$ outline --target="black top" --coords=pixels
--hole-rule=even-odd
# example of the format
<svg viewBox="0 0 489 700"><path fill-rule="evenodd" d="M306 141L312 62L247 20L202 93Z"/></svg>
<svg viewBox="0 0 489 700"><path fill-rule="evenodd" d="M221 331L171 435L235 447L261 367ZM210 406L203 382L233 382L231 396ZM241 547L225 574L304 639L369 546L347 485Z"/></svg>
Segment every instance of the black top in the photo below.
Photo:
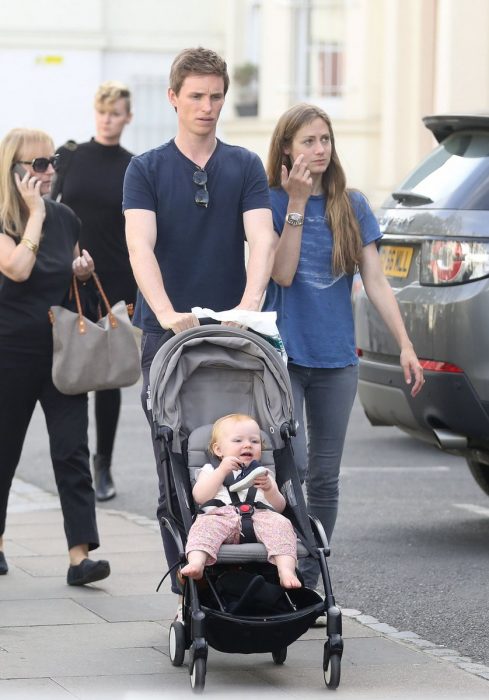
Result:
<svg viewBox="0 0 489 700"><path fill-rule="evenodd" d="M79 144L71 153L66 147L59 148L61 170L63 171L63 160L69 158L69 164L61 182L62 201L72 209L82 221L80 248L85 248L94 259L96 270L112 305L123 298L127 303L135 303L136 286L130 265L125 238L124 218L122 212L122 190L125 171L133 155L119 145L111 146L102 145L93 139L88 142Z"/></svg>
<svg viewBox="0 0 489 700"><path fill-rule="evenodd" d="M72 265L75 247L80 231L80 223L72 211L64 205L45 198L46 212L41 241L35 264L29 278L23 282L16 282L0 273L0 353L11 353L44 356L52 356L52 333L48 313L50 306L66 304L72 276Z"/></svg>

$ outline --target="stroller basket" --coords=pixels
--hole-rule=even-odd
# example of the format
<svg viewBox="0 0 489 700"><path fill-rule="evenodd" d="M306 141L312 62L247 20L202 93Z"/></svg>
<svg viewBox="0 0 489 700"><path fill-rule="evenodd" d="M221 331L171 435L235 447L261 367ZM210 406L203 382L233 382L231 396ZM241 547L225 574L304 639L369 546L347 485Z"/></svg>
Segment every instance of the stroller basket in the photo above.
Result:
<svg viewBox="0 0 489 700"><path fill-rule="evenodd" d="M212 647L220 651L231 653L261 653L272 652L290 645L306 632L314 621L324 610L324 604L320 596L310 589L298 589L288 592L297 610L284 614L264 616L240 616L227 613L208 607L203 601L202 609L205 614L205 633L207 640Z"/></svg>

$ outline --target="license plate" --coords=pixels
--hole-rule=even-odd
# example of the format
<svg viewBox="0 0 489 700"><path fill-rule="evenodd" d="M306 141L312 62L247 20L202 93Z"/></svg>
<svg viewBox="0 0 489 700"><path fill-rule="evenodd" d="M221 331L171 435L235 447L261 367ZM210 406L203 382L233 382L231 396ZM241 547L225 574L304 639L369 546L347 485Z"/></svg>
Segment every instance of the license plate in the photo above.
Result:
<svg viewBox="0 0 489 700"><path fill-rule="evenodd" d="M385 276L404 278L408 275L411 262L413 255L413 248L402 246L381 245L379 252L382 266Z"/></svg>

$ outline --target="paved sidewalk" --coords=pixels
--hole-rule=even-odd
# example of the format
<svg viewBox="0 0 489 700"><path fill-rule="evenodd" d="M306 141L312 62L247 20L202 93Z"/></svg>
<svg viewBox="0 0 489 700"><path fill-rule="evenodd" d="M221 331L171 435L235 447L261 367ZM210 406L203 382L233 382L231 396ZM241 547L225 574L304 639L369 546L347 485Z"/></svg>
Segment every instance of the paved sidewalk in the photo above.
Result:
<svg viewBox="0 0 489 700"><path fill-rule="evenodd" d="M66 586L67 556L58 498L16 479L10 498L5 550L10 572L0 578L0 697L4 700L14 698L103 700L114 699L141 700L191 695L187 664L177 669L169 662L167 644L168 628L175 611L175 599L166 583L155 593L164 565L157 522L115 510L99 510L98 515L102 544L96 554L110 559L112 575L100 583L78 588ZM436 646L410 632L400 632L357 611L344 610L344 650L341 685L335 696L346 700L366 698L472 699L489 697L489 668L478 665L450 650ZM269 655L231 655L209 650L205 691L207 697L257 698L266 693L266 698L307 698L328 696L321 669L325 629L312 629L290 647L285 665L276 667Z"/></svg>

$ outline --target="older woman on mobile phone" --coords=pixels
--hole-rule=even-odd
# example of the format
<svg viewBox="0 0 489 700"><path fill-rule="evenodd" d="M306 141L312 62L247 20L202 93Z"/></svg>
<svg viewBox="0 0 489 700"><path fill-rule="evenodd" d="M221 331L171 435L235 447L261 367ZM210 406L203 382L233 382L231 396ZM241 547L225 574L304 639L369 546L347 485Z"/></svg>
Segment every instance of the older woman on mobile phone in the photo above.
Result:
<svg viewBox="0 0 489 700"><path fill-rule="evenodd" d="M7 574L8 567L3 548L8 496L35 404L39 401L45 415L50 444L51 457L62 508L69 555L68 585L83 585L109 576L110 568L108 561L88 559L88 551L99 547L95 508L95 501L89 466L87 395L64 396L54 386L51 378L52 356L52 337L48 313L50 306L66 303L73 272L82 283L90 278L94 268L93 260L87 251L78 250L79 221L69 208L44 197L49 193L56 163L53 141L45 132L29 129L13 129L0 142L0 488L0 574Z"/></svg>
<svg viewBox="0 0 489 700"><path fill-rule="evenodd" d="M416 396L424 383L423 372L405 328L394 294L382 270L376 244L381 235L377 222L365 197L358 191L347 189L345 175L337 153L331 120L322 109L306 104L300 104L291 108L279 119L271 140L267 171L270 187L274 226L280 237L264 309L277 311L277 322L289 360L288 365L299 426L295 449L298 468L306 482L309 513L321 521L329 541L333 533L338 507L340 465L347 426L357 387L358 359L356 354L351 296L353 274L358 268L368 295L397 341L406 383L411 384L411 395ZM303 573L306 586L314 589L318 581L319 569L314 560Z"/></svg>

